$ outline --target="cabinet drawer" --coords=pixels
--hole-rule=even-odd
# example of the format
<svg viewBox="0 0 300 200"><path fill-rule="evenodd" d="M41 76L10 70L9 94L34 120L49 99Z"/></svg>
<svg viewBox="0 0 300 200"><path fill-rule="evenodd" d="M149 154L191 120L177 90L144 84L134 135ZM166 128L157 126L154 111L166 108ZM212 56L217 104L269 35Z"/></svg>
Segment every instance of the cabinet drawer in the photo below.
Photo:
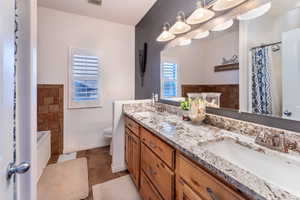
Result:
<svg viewBox="0 0 300 200"><path fill-rule="evenodd" d="M174 173L168 168L166 164L159 159L150 149L143 144L141 146L141 159L142 159L141 163L142 169L144 172L152 182L153 184L160 193L164 199L165 200L173 200L174 196Z"/></svg>
<svg viewBox="0 0 300 200"><path fill-rule="evenodd" d="M163 200L163 199L153 186L149 180L143 172L141 174L141 178L140 193L143 199L144 200Z"/></svg>
<svg viewBox="0 0 300 200"><path fill-rule="evenodd" d="M135 135L139 136L139 124L134 121L131 119L127 117L125 117L125 123L126 127L132 131Z"/></svg>
<svg viewBox="0 0 300 200"><path fill-rule="evenodd" d="M182 190L180 194L179 200L205 200L203 199L199 196L186 184L185 183L182 187Z"/></svg>
<svg viewBox="0 0 300 200"><path fill-rule="evenodd" d="M171 147L156 136L154 135L150 132L143 128L141 128L141 139L152 151L156 153L156 155L160 157L171 169L174 169L175 154L175 150Z"/></svg>
<svg viewBox="0 0 300 200"><path fill-rule="evenodd" d="M212 176L195 164L183 156L179 154L179 162L178 171L182 179L195 191L203 198L201 199L212 199L211 195L215 195L219 200L228 200L226 199L235 200L245 200L245 198L244 198L227 186Z"/></svg>

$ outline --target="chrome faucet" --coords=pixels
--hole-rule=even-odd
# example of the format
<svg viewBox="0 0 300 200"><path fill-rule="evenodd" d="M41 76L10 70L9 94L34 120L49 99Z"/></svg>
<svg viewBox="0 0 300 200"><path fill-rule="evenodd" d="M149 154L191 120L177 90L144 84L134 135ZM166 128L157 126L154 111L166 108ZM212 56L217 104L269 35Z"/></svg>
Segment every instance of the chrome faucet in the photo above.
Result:
<svg viewBox="0 0 300 200"><path fill-rule="evenodd" d="M290 151L288 150L297 150L298 145L296 141L293 142L287 139L284 132L282 132L278 134L274 134L262 133L258 134L255 140L255 143L264 146L268 148L282 152L287 153Z"/></svg>
<svg viewBox="0 0 300 200"><path fill-rule="evenodd" d="M152 93L152 97L151 98L152 102L152 106L156 105L155 104L155 95L156 94Z"/></svg>
<svg viewBox="0 0 300 200"><path fill-rule="evenodd" d="M158 94L156 93L152 93L152 99L151 97L152 101L152 105L155 106L155 105L158 101Z"/></svg>

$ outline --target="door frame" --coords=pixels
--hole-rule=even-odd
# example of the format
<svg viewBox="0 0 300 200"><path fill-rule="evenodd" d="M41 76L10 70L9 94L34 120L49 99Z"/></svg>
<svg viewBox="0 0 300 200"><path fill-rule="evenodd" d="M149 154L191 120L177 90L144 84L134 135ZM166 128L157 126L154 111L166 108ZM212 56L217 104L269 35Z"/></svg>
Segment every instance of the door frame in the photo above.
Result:
<svg viewBox="0 0 300 200"><path fill-rule="evenodd" d="M26 161L31 163L31 168L28 173L21 175L17 175L17 185L16 189L18 200L37 200L37 141L36 137L37 131L37 0L30 0L28 1L18 1L17 10L19 26L17 48L18 48L16 74L16 93L17 91L16 101L16 163Z"/></svg>

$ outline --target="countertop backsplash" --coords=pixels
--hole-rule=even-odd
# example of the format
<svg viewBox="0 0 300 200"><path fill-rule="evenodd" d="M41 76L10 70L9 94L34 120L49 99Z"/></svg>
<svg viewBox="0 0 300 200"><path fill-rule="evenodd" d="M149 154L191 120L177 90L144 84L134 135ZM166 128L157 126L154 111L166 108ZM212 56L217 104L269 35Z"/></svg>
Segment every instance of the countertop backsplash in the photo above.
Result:
<svg viewBox="0 0 300 200"><path fill-rule="evenodd" d="M232 132L252 137L256 137L259 134L279 134L284 133L287 140L292 142L296 142L298 145L295 153L300 153L300 133L285 130L276 128L269 127L257 124L250 122L238 120L226 117L210 114L206 114L206 118L204 121L204 123ZM163 111L180 116L184 115L187 111L183 110L179 107L167 104L159 103L155 103L155 105L151 105L153 104L148 102L146 103L140 103L128 104L124 105L123 110L131 112L139 112L156 111L157 106L159 108L163 107Z"/></svg>

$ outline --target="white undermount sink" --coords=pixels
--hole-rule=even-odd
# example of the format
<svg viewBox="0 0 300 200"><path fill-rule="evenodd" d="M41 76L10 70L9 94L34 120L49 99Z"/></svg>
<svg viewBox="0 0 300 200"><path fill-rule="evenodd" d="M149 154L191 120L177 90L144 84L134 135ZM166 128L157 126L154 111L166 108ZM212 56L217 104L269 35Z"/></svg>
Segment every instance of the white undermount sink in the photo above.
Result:
<svg viewBox="0 0 300 200"><path fill-rule="evenodd" d="M295 195L300 196L300 163L294 160L289 159L279 154L271 155L260 152L238 143L231 139L226 139L224 140L214 142L201 146L206 150L224 159L241 168L246 170L269 183L273 184Z"/></svg>

